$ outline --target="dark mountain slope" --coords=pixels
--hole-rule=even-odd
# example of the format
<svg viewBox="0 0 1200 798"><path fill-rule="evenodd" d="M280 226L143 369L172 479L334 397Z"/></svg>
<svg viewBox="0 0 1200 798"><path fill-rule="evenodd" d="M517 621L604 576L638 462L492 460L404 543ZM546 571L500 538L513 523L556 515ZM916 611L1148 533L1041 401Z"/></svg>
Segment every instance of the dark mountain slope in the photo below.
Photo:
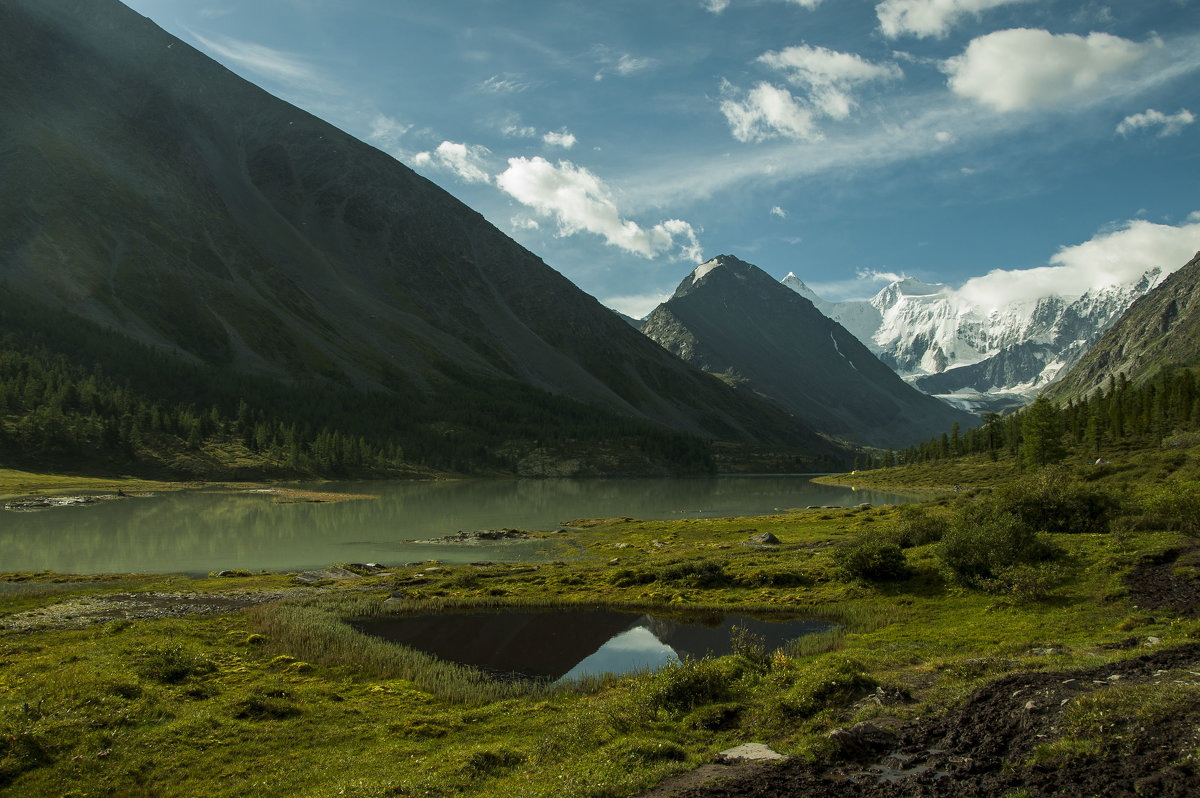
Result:
<svg viewBox="0 0 1200 798"><path fill-rule="evenodd" d="M1046 395L1058 402L1089 395L1098 387L1104 386L1110 378L1123 373L1134 384L1144 383L1165 367L1200 367L1200 252L1189 263L1169 276L1158 286L1132 304L1124 314L1092 347L1069 373L1049 389Z"/></svg>
<svg viewBox="0 0 1200 798"><path fill-rule="evenodd" d="M967 427L978 420L910 387L839 324L821 314L810 301L780 283L756 267L730 256L721 256L699 267L682 282L672 298L651 313L642 331L686 361L779 403L817 430L865 444L886 447L904 446L949 430L955 421Z"/></svg>
<svg viewBox="0 0 1200 798"><path fill-rule="evenodd" d="M704 437L821 447L815 436L775 408L745 398L671 357L458 201L397 161L248 83L113 0L5 0L0 11L0 275L10 297L51 314L71 313L197 363L306 386L434 393L480 379L530 386Z"/></svg>

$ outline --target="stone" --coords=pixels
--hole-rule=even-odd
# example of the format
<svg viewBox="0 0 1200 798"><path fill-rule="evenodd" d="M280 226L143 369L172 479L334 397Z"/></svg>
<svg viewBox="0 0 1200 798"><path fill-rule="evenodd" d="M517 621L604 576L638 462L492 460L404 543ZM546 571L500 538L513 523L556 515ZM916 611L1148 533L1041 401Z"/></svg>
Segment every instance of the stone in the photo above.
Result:
<svg viewBox="0 0 1200 798"><path fill-rule="evenodd" d="M746 543L757 545L779 545L781 542L775 535L769 532L764 532L751 536Z"/></svg>
<svg viewBox="0 0 1200 798"><path fill-rule="evenodd" d="M789 758L777 752L768 746L760 743L747 743L718 753L718 759L728 762L748 761L783 760Z"/></svg>
<svg viewBox="0 0 1200 798"><path fill-rule="evenodd" d="M870 758L895 747L899 739L895 732L869 722L861 722L849 727L839 728L829 732L829 738L837 744L843 756L852 759Z"/></svg>
<svg viewBox="0 0 1200 798"><path fill-rule="evenodd" d="M297 575L295 581L308 584L329 580L335 580L358 579L359 575L341 567L329 567L329 568L307 571Z"/></svg>

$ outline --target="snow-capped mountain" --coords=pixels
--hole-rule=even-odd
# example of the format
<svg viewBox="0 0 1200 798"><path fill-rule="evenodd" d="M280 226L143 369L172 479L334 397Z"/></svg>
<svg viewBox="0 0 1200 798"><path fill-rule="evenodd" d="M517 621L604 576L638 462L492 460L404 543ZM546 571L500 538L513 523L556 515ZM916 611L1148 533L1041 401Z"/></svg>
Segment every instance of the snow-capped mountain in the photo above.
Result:
<svg viewBox="0 0 1200 798"><path fill-rule="evenodd" d="M782 283L811 301L826 315L838 321L892 368L921 390L975 410L997 409L1025 402L1077 362L1090 345L1137 299L1159 283L1161 271L1154 268L1136 282L1093 289L1077 297L1053 295L998 306L972 301L954 288L910 278L891 283L868 301L827 302L819 297L791 272Z"/></svg>

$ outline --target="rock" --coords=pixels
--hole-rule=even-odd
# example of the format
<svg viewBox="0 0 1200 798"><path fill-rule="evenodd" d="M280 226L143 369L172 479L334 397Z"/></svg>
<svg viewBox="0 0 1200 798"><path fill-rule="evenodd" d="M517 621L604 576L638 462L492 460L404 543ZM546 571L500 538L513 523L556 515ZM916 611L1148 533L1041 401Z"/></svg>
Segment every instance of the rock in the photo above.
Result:
<svg viewBox="0 0 1200 798"><path fill-rule="evenodd" d="M343 568L337 567L331 567L329 568L321 569L303 572L295 577L295 581L308 584L329 580L338 580L355 579L360 578L358 574Z"/></svg>
<svg viewBox="0 0 1200 798"><path fill-rule="evenodd" d="M779 545L781 542L775 535L769 532L764 532L752 536L747 540L747 544L756 545Z"/></svg>
<svg viewBox="0 0 1200 798"><path fill-rule="evenodd" d="M837 744L843 756L850 759L860 759L869 758L895 747L899 739L898 735L893 731L868 722L860 722L851 727L835 729L829 733L829 738Z"/></svg>
<svg viewBox="0 0 1200 798"><path fill-rule="evenodd" d="M760 743L748 743L720 752L717 756L718 760L727 762L746 761L781 760L789 758L777 752L768 746Z"/></svg>

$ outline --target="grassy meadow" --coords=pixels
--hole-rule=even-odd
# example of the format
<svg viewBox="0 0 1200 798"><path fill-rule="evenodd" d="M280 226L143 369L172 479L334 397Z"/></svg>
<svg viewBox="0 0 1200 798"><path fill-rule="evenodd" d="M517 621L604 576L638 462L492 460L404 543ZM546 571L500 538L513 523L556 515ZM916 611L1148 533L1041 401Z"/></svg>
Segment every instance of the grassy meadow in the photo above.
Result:
<svg viewBox="0 0 1200 798"><path fill-rule="evenodd" d="M1191 519L1200 467L1200 446L1123 452L1108 463L1023 471L1003 460L956 460L953 475L934 463L840 477L856 484L930 489L937 496L917 506L801 510L769 516L699 520L578 519L567 526L589 554L581 560L554 564L420 567L303 587L289 574L247 574L199 579L171 576L76 577L49 573L0 575L0 795L100 795L633 796L744 741L768 743L781 752L822 762L840 757L829 731L871 718L909 719L940 714L977 686L1004 674L1097 665L1200 638L1200 621L1193 612L1143 608L1126 578L1134 568L1168 551L1182 551L1170 577L1187 586L1200 579ZM709 611L825 619L838 627L773 651L743 635L730 656L687 661L652 674L593 679L568 687L493 681L478 673L359 633L344 620L392 612L571 605L637 608L656 612ZM1106 712L1168 713L1179 687L1164 683L1081 697L1069 723L1036 751L1039 765L1061 766L1116 749L1111 725L1095 720ZM210 616L79 619L113 595L126 593L243 596L253 606ZM1180 742L1180 762L1200 756L1193 740ZM745 545L751 535L770 532L778 545Z"/></svg>

